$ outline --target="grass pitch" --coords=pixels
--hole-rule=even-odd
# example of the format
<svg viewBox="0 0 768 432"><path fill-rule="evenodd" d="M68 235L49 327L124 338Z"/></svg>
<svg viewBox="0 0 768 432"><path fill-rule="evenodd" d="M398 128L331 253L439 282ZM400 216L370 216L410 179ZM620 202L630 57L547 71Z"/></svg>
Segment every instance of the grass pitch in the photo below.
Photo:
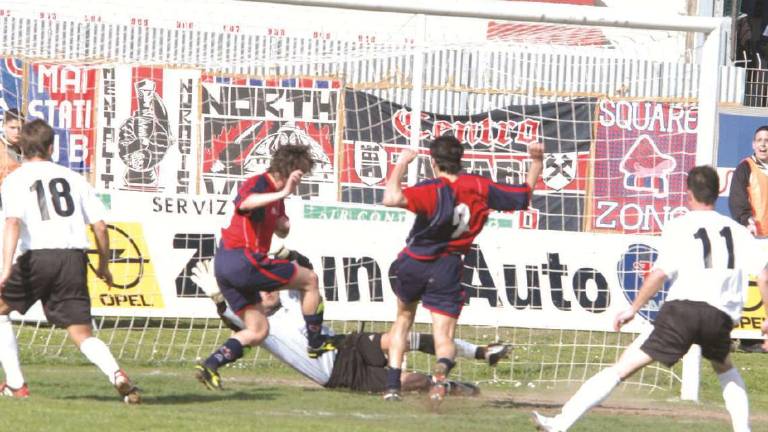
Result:
<svg viewBox="0 0 768 432"><path fill-rule="evenodd" d="M575 387L533 388L486 384L481 398L448 398L438 413L431 412L423 395L409 394L403 403L384 403L379 396L320 389L285 367L274 365L262 365L223 369L225 392L210 392L194 379L191 363L151 366L146 363L122 363L143 391L144 405L128 406L122 403L114 390L96 368L78 361L44 362L38 359L23 366L32 394L29 400L0 399L0 430L83 432L219 430L310 431L327 430L348 431L533 431L528 414L534 409L552 413L574 391ZM671 393L619 388L604 405L586 416L572 431L694 431L701 432L730 430L730 424L722 402L716 377L703 365L701 404L679 402ZM768 431L768 392L763 384L768 381L768 354L736 354L735 359L749 388L753 431Z"/></svg>

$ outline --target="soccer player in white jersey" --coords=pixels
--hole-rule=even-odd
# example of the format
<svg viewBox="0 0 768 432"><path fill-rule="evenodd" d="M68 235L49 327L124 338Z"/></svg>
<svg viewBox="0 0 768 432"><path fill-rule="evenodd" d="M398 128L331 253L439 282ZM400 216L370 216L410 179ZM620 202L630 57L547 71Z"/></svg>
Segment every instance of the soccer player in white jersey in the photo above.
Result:
<svg viewBox="0 0 768 432"><path fill-rule="evenodd" d="M730 334L734 324L739 320L750 273L760 270L759 285L764 304L768 299L768 261L747 228L713 210L719 191L719 179L715 170L708 166L698 166L689 171L687 181L687 195L690 212L667 223L663 230L658 258L630 308L617 314L614 320L614 330L619 331L661 289L667 279L673 280L666 298L653 325L654 329L642 344L632 344L623 354L617 363L603 370L586 381L564 406L557 416L550 418L534 412L533 421L540 431L566 431L590 409L605 399L618 384L638 370L656 360L670 367L686 354L692 344L701 345L703 357L709 360L719 379L726 408L731 416L733 431L750 431L748 401L745 384L730 358ZM768 321L762 325L763 334L768 331Z"/></svg>
<svg viewBox="0 0 768 432"><path fill-rule="evenodd" d="M85 250L90 248L85 226L90 224L94 233L99 256L99 263L96 274L110 285L112 278L108 265L110 252L106 225L104 221L105 209L92 188L82 176L51 161L54 136L53 129L42 120L35 120L24 125L22 131L21 146L25 159L22 166L9 175L2 184L2 198L6 218L4 232L2 272L0 276L0 316L14 310L23 314L38 300L42 301L44 313L50 323L66 328L70 338L85 356L105 374L126 403L140 403L140 395L124 371L120 368L106 345L92 335L90 298L87 287L87 259ZM15 339L10 340L5 333L0 333L0 350L17 349ZM19 255L15 265L13 259L20 238Z"/></svg>
<svg viewBox="0 0 768 432"><path fill-rule="evenodd" d="M345 388L355 391L379 393L386 388L386 353L389 347L389 334L361 332L344 335L334 335L333 331L323 325L322 333L335 338L336 349L316 358L309 358L306 354L306 331L298 292L289 290L281 292L261 292L262 304L267 312L269 324L269 334L261 345L281 361L312 381L327 388ZM217 304L218 311L224 321L235 332L245 327L242 321L226 304L219 292L218 285L208 262L200 262L193 270L192 280L205 291ZM456 338L457 353L460 357L482 359L492 366L507 355L508 347L502 344L478 346ZM406 373L402 377L404 391L428 391L431 386L430 376L420 373ZM411 333L409 340L409 348L435 355L433 335ZM474 395L479 390L472 384L450 381L448 390L457 395ZM292 257L300 266L311 267L311 263L299 254L292 253Z"/></svg>

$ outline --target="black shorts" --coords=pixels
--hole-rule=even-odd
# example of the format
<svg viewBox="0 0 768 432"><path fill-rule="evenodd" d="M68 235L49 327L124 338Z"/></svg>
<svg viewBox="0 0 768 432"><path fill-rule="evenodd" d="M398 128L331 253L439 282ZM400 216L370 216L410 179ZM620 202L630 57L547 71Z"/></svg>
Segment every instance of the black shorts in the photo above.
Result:
<svg viewBox="0 0 768 432"><path fill-rule="evenodd" d="M38 300L41 300L45 315L49 322L58 326L65 327L74 324L91 324L91 304L87 286L86 273L87 259L84 251L67 249L43 249L28 251L19 257L13 266L11 275L2 290L1 298L11 309L23 314Z"/></svg>
<svg viewBox="0 0 768 432"><path fill-rule="evenodd" d="M381 333L364 333L351 333L345 337L338 350L331 376L325 387L330 388L346 388L354 391L367 392L382 392L386 389L387 373L387 359L381 348Z"/></svg>
<svg viewBox="0 0 768 432"><path fill-rule="evenodd" d="M731 342L730 335L734 325L732 319L724 312L706 303L683 300L672 300L664 303L661 308L654 323L654 328L648 338L641 346L641 350L657 361L669 367L673 365L685 355L693 344L699 344L702 349L702 356L707 359L721 362L725 360L730 351Z"/></svg>

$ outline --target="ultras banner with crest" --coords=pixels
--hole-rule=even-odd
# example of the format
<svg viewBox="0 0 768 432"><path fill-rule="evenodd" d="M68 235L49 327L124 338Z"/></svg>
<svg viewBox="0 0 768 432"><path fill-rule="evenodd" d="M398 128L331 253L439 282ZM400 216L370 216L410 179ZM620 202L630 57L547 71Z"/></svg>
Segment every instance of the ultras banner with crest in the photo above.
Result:
<svg viewBox="0 0 768 432"><path fill-rule="evenodd" d="M198 91L199 71L164 68L160 67L120 65L101 69L99 111L99 125L97 133L99 143L96 184L97 188L107 190L133 190L149 192L184 193L194 193L198 140Z"/></svg>
<svg viewBox="0 0 768 432"><path fill-rule="evenodd" d="M29 118L42 118L55 130L54 142L53 161L79 172L90 172L93 165L93 154L95 138L94 117L96 102L96 85L97 69L92 66L44 63L31 63L27 69L28 89L26 101L27 106L26 113Z"/></svg>
<svg viewBox="0 0 768 432"><path fill-rule="evenodd" d="M9 109L21 109L23 91L23 64L22 60L8 57L4 58L0 57L0 126L2 126L2 116L5 111Z"/></svg>
<svg viewBox="0 0 768 432"><path fill-rule="evenodd" d="M569 101L527 106L509 106L469 116L422 113L421 147L418 162L419 180L431 176L428 154L429 141L442 134L452 134L462 142L465 149L464 162L466 171L509 183L524 183L529 161L527 154L528 143L543 142L546 154L545 167L541 182L537 186L531 210L521 217L521 227L576 231L581 229L582 212L587 180L589 154L592 137L592 119L595 99L579 99ZM379 203L383 195L385 180L399 153L409 145L411 112L408 108L363 92L347 90L345 97L344 154L342 158L341 187L343 201L368 204Z"/></svg>
<svg viewBox="0 0 768 432"><path fill-rule="evenodd" d="M333 200L337 198L337 173L334 161L334 145L337 128L340 82L335 80L297 79L268 80L212 75L204 75L202 79L202 143L201 194L230 194L245 178L265 171L275 150L284 144L302 144L310 147L315 164L312 174L301 182L299 193L304 196Z"/></svg>
<svg viewBox="0 0 768 432"><path fill-rule="evenodd" d="M596 134L588 208L589 215L586 219L585 230L637 234L659 234L666 221L686 212L686 174L694 166L696 158L698 114L697 106L662 102L624 101L601 100L598 107Z"/></svg>

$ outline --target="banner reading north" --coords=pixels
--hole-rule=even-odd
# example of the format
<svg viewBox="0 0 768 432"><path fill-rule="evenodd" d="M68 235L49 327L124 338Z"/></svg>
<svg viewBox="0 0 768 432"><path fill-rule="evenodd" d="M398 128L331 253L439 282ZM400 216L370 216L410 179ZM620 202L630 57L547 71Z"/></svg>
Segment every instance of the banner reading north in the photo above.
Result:
<svg viewBox="0 0 768 432"><path fill-rule="evenodd" d="M5 111L11 109L15 109L20 110L22 102L23 90L23 63L20 59L0 57L0 127L2 127L2 117Z"/></svg>
<svg viewBox="0 0 768 432"><path fill-rule="evenodd" d="M55 132L53 158L55 162L79 172L89 172L93 167L93 154L95 139L94 116L96 105L95 93L97 68L89 66L43 63L33 63L29 65L27 77L28 81L27 104L26 115L30 118L42 118L53 127Z"/></svg>
<svg viewBox="0 0 768 432"><path fill-rule="evenodd" d="M418 180L431 177L428 147L430 141L441 135L451 134L464 144L464 167L465 171L508 183L524 183L530 160L527 154L528 145L539 141L545 145L544 171L524 227L575 231L581 229L581 216L586 188L595 99L578 99L569 101L527 106L511 106L473 115L443 115L422 112L418 166ZM368 204L381 203L386 178L396 162L400 152L409 147L411 112L408 108L363 92L348 90L345 94L345 113L344 148L341 177L342 201Z"/></svg>
<svg viewBox="0 0 768 432"><path fill-rule="evenodd" d="M585 220L585 230L596 231L639 234L659 234L667 221L686 212L686 174L695 164L697 141L698 110L696 105L659 102L649 102L601 100L598 107L596 136L588 208L589 215Z"/></svg>
<svg viewBox="0 0 768 432"><path fill-rule="evenodd" d="M198 89L199 71L157 67L120 65L101 69L98 136L100 145L97 169L97 187L102 189L176 193L196 193L195 183L197 160L198 107L199 103Z"/></svg>
<svg viewBox="0 0 768 432"><path fill-rule="evenodd" d="M312 174L303 180L299 193L303 196L335 200L337 178L334 160L334 144L337 127L340 82L331 80L301 79L263 80L259 79L209 75L204 75L202 79L202 141L201 192L208 194L230 194L247 177L263 172L268 168L273 152L281 146L288 144L309 145L315 164Z"/></svg>

